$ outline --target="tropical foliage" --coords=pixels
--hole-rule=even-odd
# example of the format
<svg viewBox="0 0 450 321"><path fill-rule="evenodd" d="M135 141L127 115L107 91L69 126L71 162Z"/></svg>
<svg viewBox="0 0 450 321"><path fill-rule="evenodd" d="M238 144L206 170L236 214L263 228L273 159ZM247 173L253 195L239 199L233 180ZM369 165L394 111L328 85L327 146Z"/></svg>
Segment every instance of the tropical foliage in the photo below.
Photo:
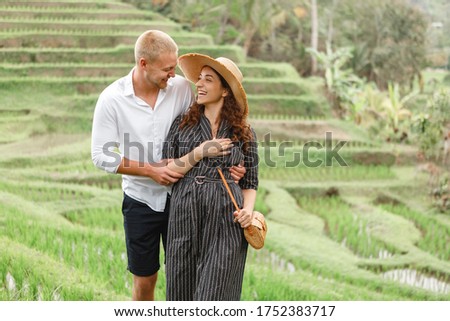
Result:
<svg viewBox="0 0 450 321"><path fill-rule="evenodd" d="M413 120L413 128L417 135L420 150L428 157L438 158L440 155L440 150L443 136L445 136L444 129L450 121L450 94L448 90L441 89L431 96L426 106L426 109L415 116Z"/></svg>
<svg viewBox="0 0 450 321"><path fill-rule="evenodd" d="M426 60L425 39L428 26L428 22L424 11L412 6L405 0L373 0L363 1L349 0L331 1L327 0L265 1L255 0L245 1L229 0L225 1L176 0L172 1L153 1L148 6L165 14L182 23L189 29L210 33L218 43L229 43L241 45L249 56L266 60L287 61L294 64L302 75L315 72L315 63L306 53L306 48L310 47L318 51L325 51L328 43L334 48L351 46L353 51L352 58L348 64L356 74L376 83L381 88L387 88L388 81L406 85L421 77L420 70L425 66Z"/></svg>

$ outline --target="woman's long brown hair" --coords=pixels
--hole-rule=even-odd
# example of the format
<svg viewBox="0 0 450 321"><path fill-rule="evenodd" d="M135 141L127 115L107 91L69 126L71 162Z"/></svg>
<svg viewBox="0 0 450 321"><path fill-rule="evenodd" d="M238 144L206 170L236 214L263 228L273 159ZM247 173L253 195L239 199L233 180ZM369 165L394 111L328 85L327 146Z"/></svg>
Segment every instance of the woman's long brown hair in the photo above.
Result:
<svg viewBox="0 0 450 321"><path fill-rule="evenodd" d="M232 128L233 136L230 138L234 141L240 141L244 143L244 150L246 150L249 142L253 139L253 135L249 125L242 113L242 109L238 104L231 89L228 84L220 74L219 74L213 69L220 79L223 87L228 90L228 95L224 97L224 102L220 114L219 123L222 121L226 122ZM184 116L180 124L180 128L188 127L192 127L199 123L201 115L204 113L205 106L195 102Z"/></svg>

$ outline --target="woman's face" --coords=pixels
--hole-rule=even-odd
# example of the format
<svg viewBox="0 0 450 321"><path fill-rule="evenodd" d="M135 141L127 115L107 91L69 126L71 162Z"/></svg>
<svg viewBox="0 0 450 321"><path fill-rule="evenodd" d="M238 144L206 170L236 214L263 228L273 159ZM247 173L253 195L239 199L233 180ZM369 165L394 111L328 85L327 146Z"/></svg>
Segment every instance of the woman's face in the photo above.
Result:
<svg viewBox="0 0 450 321"><path fill-rule="evenodd" d="M222 105L224 97L227 95L227 90L223 87L219 75L211 68L205 65L202 69L196 84L197 92L197 103L203 105L215 105L219 104Z"/></svg>

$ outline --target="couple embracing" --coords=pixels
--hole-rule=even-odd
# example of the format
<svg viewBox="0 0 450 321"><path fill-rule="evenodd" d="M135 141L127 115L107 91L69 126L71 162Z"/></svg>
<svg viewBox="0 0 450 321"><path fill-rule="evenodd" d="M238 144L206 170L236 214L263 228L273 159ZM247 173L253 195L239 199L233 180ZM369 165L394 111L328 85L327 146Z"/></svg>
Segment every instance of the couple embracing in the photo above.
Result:
<svg viewBox="0 0 450 321"><path fill-rule="evenodd" d="M248 244L242 230L251 224L258 183L258 158L255 134L247 122L248 102L242 83L242 74L234 62L226 58L214 58L199 54L185 54L178 58L178 47L170 36L161 31L149 30L137 39L135 47L135 65L128 75L109 85L100 95L94 113L92 136L92 159L96 166L110 173L122 174L123 203L122 208L129 270L133 276L133 300L153 300L158 271L161 239L165 250L167 300L187 301L196 300L240 300ZM240 209L235 210L217 169L222 170ZM174 73L178 64L185 78ZM192 91L191 82L196 86L196 98Z"/></svg>

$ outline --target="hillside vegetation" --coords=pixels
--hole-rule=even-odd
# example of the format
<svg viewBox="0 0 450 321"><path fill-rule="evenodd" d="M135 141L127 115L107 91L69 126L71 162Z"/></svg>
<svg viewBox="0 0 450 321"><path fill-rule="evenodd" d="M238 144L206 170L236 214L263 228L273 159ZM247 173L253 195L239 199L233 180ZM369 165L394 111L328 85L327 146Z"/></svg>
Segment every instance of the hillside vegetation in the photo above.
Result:
<svg viewBox="0 0 450 321"><path fill-rule="evenodd" d="M323 81L319 78L301 78L291 64L248 60L241 47L216 45L210 35L186 31L178 24L154 12L139 10L131 5L116 1L1 1L0 6L0 195L0 300L126 300L130 297L131 277L127 269L121 210L122 193L120 176L107 174L95 168L90 158L90 137L92 117L98 94L112 81L127 74L133 66L133 43L144 30L155 28L168 32L180 46L180 53L196 52L229 57L238 63L245 76L244 85L250 102L250 122L257 132L260 143L260 188L258 192L257 209L267 214L269 229L265 249L258 251L249 249L242 300L450 300L450 217L446 211L437 211L428 193L428 185L431 173L415 168L415 149L407 145L387 145L382 139L375 140L353 123L335 118L323 91ZM165 296L165 278L161 272L156 295L161 301Z"/></svg>

